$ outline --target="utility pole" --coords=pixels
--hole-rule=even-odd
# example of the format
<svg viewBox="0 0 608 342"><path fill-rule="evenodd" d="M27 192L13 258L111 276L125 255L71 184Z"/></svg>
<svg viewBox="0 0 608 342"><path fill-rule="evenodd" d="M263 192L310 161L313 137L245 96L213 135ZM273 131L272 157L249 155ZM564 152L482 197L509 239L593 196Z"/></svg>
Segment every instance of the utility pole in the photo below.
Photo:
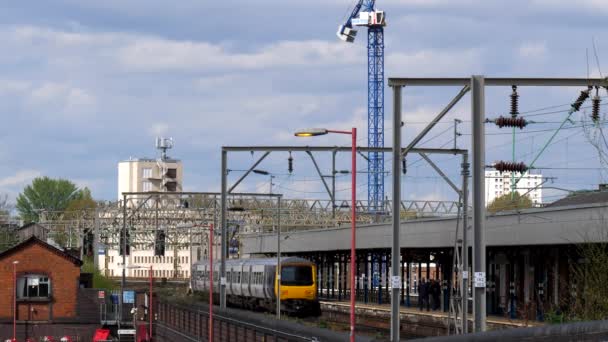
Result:
<svg viewBox="0 0 608 342"><path fill-rule="evenodd" d="M474 75L471 79L472 138L473 164L473 227L474 237L473 256L474 266L474 300L475 332L486 331L486 253L485 230L485 165L485 80L483 76Z"/></svg>
<svg viewBox="0 0 608 342"><path fill-rule="evenodd" d="M392 282L391 303L391 341L396 342L400 341L400 332L399 295L401 286L400 267L400 248L399 244L400 226L400 213L401 193L400 194L401 176L401 120L402 90L402 86L393 86L393 143L392 152L393 156L392 175L393 179L392 200L393 205L392 216L392 225L393 231L392 235L391 262L391 278Z"/></svg>
<svg viewBox="0 0 608 342"><path fill-rule="evenodd" d="M127 207L126 203L127 195L123 193L123 219L122 240L121 247L119 247L119 251L122 247L122 273L120 290L119 305L119 309L118 328L120 328L122 319L123 311L123 299L124 291L126 280L126 247L127 243L126 238L126 227L127 211Z"/></svg>

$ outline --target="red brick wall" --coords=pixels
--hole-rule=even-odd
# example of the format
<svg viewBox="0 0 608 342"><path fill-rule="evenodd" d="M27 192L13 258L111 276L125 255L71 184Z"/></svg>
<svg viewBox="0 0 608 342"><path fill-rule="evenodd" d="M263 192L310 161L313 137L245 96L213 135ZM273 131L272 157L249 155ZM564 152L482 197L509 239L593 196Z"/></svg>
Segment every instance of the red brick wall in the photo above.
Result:
<svg viewBox="0 0 608 342"><path fill-rule="evenodd" d="M0 259L0 319L12 319L13 297L14 290L12 269L14 260L18 260L17 271L17 276L31 273L48 275L51 283L52 302L38 303L18 302L18 320L44 320L64 318L72 318L76 316L76 310L78 283L81 268L67 259L35 243Z"/></svg>

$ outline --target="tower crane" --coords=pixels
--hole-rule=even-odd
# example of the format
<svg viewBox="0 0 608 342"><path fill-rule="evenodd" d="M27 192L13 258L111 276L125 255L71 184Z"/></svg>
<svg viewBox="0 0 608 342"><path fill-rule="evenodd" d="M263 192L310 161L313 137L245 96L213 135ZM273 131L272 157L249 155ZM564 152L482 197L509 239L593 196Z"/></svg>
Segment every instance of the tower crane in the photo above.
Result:
<svg viewBox="0 0 608 342"><path fill-rule="evenodd" d="M342 40L350 43L354 42L357 32L354 26L366 26L368 30L368 133L368 147L384 147L384 39L385 13L375 8L375 0L359 0L344 24L340 25L336 35ZM368 152L368 211L381 211L384 195L384 163L383 152Z"/></svg>

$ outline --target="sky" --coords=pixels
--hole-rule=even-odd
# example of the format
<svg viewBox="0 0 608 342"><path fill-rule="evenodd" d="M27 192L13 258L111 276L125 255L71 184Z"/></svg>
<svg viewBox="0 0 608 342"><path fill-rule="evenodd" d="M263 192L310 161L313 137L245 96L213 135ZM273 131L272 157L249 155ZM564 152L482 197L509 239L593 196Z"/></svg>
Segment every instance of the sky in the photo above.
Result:
<svg viewBox="0 0 608 342"><path fill-rule="evenodd" d="M359 146L367 145L367 69L365 29L361 30L354 45L338 40L335 33L354 3L350 0L173 1L113 0L95 1L59 0L7 2L0 13L0 182L0 192L13 200L33 178L43 176L73 180L80 187L89 187L96 199L111 200L117 199L117 163L130 157L156 157L155 136L173 137L175 146L169 155L184 162L184 191L219 191L221 146L296 145L349 145L348 137L336 135L306 140L293 137L293 131L304 127L359 128ZM500 77L597 77L608 72L608 41L604 33L608 2L603 0L516 0L512 1L434 0L377 0L377 7L386 12L385 45L385 76L390 77L468 77L473 74ZM587 106L555 136L553 142L538 158L535 172L551 178L547 186L572 190L596 188L598 183L607 182L597 150L608 150L600 135L600 126L589 125ZM520 113L537 122L517 132L516 159L530 164L564 119L570 103L576 99L581 88L526 88L520 88ZM287 173L287 153L273 153L258 167L275 174L273 190L292 198L328 198L307 154L294 154L294 173ZM460 90L449 88L405 88L403 100L403 140L408 143ZM424 200L453 200L456 194L418 156L408 156L408 174L403 176L402 198ZM458 148L470 148L470 96L466 96L423 140L422 147L452 147L454 118L460 118ZM487 124L486 163L511 159L512 148L510 131ZM510 87L487 89L486 117L508 116ZM460 171L458 157L433 155L432 159L457 183ZM229 155L229 169L247 169L261 154L235 153ZM270 178L257 175L249 177L237 190L267 192ZM367 198L366 160L358 158L358 197ZM392 98L387 86L385 104L385 146L390 146ZM347 174L337 179L338 198L349 198L350 179ZM543 195L546 202L565 196L566 191L546 188ZM329 155L317 155L323 173L331 170ZM600 89L602 122L607 111L608 93ZM338 155L338 169L349 169L349 154ZM231 171L229 181L234 182L243 172ZM390 189L390 174L386 174L385 188ZM391 160L387 154L385 170L390 170Z"/></svg>

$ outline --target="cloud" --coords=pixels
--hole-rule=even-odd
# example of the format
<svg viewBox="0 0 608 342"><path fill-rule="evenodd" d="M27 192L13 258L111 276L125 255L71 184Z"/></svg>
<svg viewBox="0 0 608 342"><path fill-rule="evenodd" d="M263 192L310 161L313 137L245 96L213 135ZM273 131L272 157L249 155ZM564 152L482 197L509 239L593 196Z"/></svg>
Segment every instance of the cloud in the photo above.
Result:
<svg viewBox="0 0 608 342"><path fill-rule="evenodd" d="M580 0L576 1L560 0L532 0L532 4L539 7L550 10L564 10L570 12L574 11L577 12L582 10L587 11L596 11L608 13L608 3L604 0Z"/></svg>
<svg viewBox="0 0 608 342"><path fill-rule="evenodd" d="M161 122L156 122L158 123L153 123L149 130L149 134L152 136L157 137L165 136L169 130L169 126L167 123Z"/></svg>
<svg viewBox="0 0 608 342"><path fill-rule="evenodd" d="M41 176L41 172L37 170L21 170L13 175L2 178L0 178L0 188L7 187L12 187L24 185L32 180L37 177Z"/></svg>
<svg viewBox="0 0 608 342"><path fill-rule="evenodd" d="M46 82L42 84L34 86L29 92L27 100L34 110L50 114L56 117L56 113L71 118L88 115L94 112L96 105L96 100L94 96L84 89L71 86L67 84L50 82Z"/></svg>
<svg viewBox="0 0 608 342"><path fill-rule="evenodd" d="M451 75L468 75L483 71L484 67L483 58L483 49L479 48L467 48L463 49L426 49L409 52L401 52L389 53L386 58L386 67L392 74L401 75L430 76L450 74Z"/></svg>
<svg viewBox="0 0 608 342"><path fill-rule="evenodd" d="M541 58L545 56L547 52L547 44L544 40L540 42L526 42L520 45L518 51L520 57L529 58Z"/></svg>
<svg viewBox="0 0 608 342"><path fill-rule="evenodd" d="M348 63L361 63L358 59L354 57L347 45L339 42L317 41L286 41L270 44L250 52L231 52L221 46L205 42L185 41L176 41L153 37L139 37L134 41L130 41L118 50L116 56L119 63L127 69L139 71L201 70L234 69L263 69L268 67L313 66L333 65Z"/></svg>

